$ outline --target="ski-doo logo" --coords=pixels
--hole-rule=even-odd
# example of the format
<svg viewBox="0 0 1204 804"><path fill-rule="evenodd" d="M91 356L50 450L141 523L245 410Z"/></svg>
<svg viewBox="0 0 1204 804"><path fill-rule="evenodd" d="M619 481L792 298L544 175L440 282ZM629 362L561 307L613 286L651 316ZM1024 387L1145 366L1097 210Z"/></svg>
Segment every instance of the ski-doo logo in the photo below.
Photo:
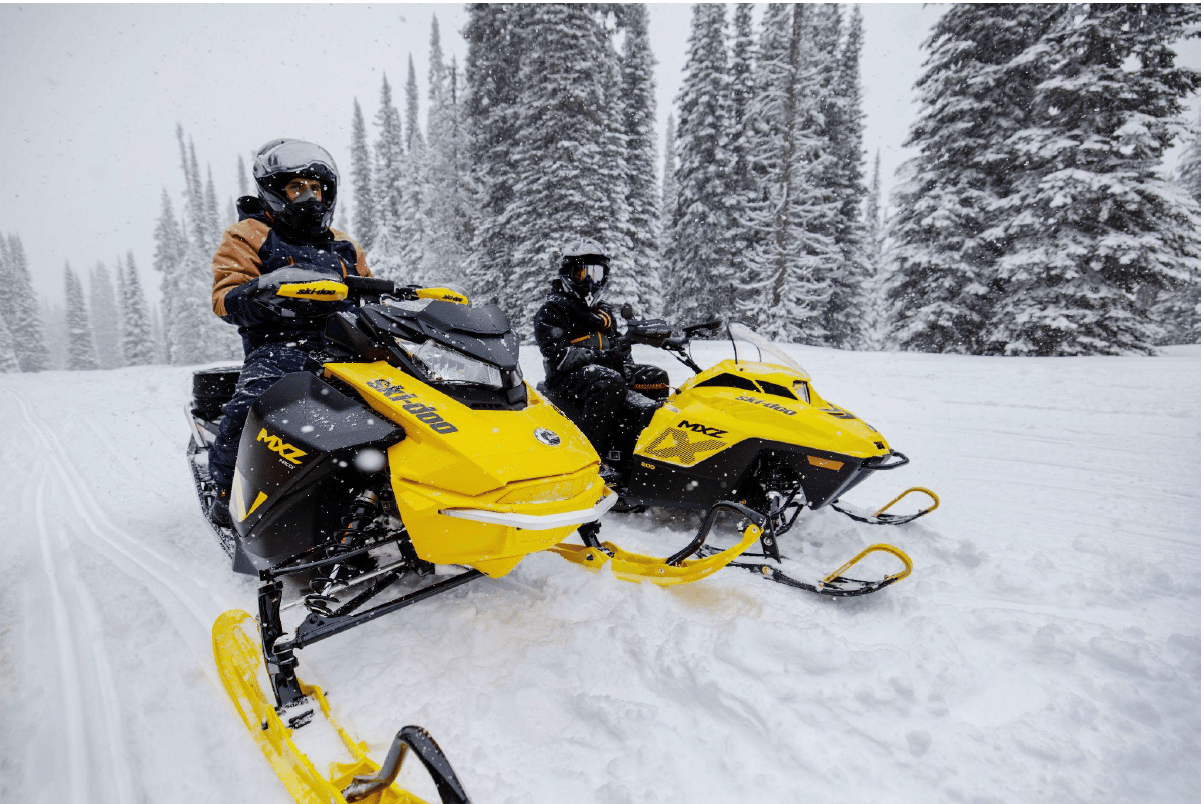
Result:
<svg viewBox="0 0 1204 804"><path fill-rule="evenodd" d="M262 429L258 435L257 441L265 443L270 450L278 454L285 460L294 465L300 465L301 461L299 459L308 453L284 442L278 437L267 433L266 429Z"/></svg>
<svg viewBox="0 0 1204 804"><path fill-rule="evenodd" d="M704 434L710 437L717 438L725 435L728 431L721 430L704 426L700 424L693 424L683 419L679 424L678 428L691 430L691 431Z"/></svg>
<svg viewBox="0 0 1204 804"><path fill-rule="evenodd" d="M378 391L391 401L407 403L402 405L401 409L414 415L418 420L427 424L436 432L440 434L448 434L458 432L458 428L443 419L437 412L436 408L416 400L418 395L406 391L402 386L393 386L386 380L382 378L367 383L368 386Z"/></svg>
<svg viewBox="0 0 1204 804"><path fill-rule="evenodd" d="M301 287L292 291L298 295L317 295L315 296L337 295L337 291L330 288L321 288Z"/></svg>
<svg viewBox="0 0 1204 804"><path fill-rule="evenodd" d="M737 396L736 400L750 403L783 413L791 416L796 415L796 411L785 407L775 403L767 402L750 397L744 396Z"/></svg>

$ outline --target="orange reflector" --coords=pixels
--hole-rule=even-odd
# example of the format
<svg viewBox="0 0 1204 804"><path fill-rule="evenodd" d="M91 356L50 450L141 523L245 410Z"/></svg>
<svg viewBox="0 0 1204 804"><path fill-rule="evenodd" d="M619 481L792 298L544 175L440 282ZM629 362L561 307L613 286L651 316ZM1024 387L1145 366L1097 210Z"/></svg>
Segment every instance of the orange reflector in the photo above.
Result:
<svg viewBox="0 0 1204 804"><path fill-rule="evenodd" d="M807 460L811 465L831 470L838 470L842 469L844 464L840 462L826 459L811 455L807 455Z"/></svg>

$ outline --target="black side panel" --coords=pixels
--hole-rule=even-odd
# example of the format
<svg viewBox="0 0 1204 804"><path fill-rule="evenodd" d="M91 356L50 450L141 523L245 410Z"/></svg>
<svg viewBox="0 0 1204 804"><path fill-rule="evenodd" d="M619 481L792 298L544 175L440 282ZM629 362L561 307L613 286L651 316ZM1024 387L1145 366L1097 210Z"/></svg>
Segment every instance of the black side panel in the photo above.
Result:
<svg viewBox="0 0 1204 804"><path fill-rule="evenodd" d="M826 505L861 479L861 459L814 449L806 449L763 439L747 439L690 467L684 467L636 455L628 492L631 497L647 504L673 508L704 509L721 500L733 500L762 452L771 452L787 462L799 473L808 508L816 509ZM812 465L807 459L808 455L841 464L840 470Z"/></svg>
<svg viewBox="0 0 1204 804"><path fill-rule="evenodd" d="M305 552L329 536L348 506L363 478L353 464L356 452L366 447L383 448L404 436L403 430L307 371L285 375L253 404L241 437L233 495L234 525L242 548L248 553L274 562Z"/></svg>

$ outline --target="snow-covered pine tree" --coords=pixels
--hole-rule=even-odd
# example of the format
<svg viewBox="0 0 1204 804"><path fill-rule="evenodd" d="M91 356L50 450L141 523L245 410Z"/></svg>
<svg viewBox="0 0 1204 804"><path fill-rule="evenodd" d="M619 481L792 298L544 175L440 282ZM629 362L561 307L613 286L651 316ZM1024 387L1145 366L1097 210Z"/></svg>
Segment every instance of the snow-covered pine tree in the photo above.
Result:
<svg viewBox="0 0 1204 804"><path fill-rule="evenodd" d="M606 31L589 7L579 5L533 4L521 6L517 23L525 43L520 71L514 148L515 182L513 196L505 211L504 222L514 235L513 273L502 294L503 303L517 331L529 339L534 314L543 301L554 270L554 252L568 239L591 236L613 251L614 237L611 200L621 189L622 173L614 168L618 151L609 146L610 100L605 83L608 75L617 77L617 57Z"/></svg>
<svg viewBox="0 0 1204 804"><path fill-rule="evenodd" d="M1173 145L1186 97L1199 87L1199 72L1174 66L1172 44L1199 30L1200 6L1186 4L1062 5L1041 37L1018 59L1038 74L1026 126L1008 143L1019 157L1012 192L1002 203L1007 250L996 263L995 290L986 342L988 351L1021 355L1055 355L1151 353L1163 334L1149 313L1158 290L1191 283L1199 270L1199 228L1187 199L1159 170L1164 152Z"/></svg>
<svg viewBox="0 0 1204 804"><path fill-rule="evenodd" d="M43 300L39 310L47 351L46 370L64 370L66 366L67 347L66 324L66 316L63 307L48 300Z"/></svg>
<svg viewBox="0 0 1204 804"><path fill-rule="evenodd" d="M0 374L7 373L15 373L21 371L21 369L14 346L14 339L9 328L4 310L0 308Z"/></svg>
<svg viewBox="0 0 1204 804"><path fill-rule="evenodd" d="M116 299L110 272L103 262L98 262L89 277L89 300L90 316L98 366L103 369L117 368L124 364L124 357L121 350L120 316L116 306Z"/></svg>
<svg viewBox="0 0 1204 804"><path fill-rule="evenodd" d="M22 371L33 372L49 369L49 356L36 292L33 287L27 259L22 242L15 233L7 237L7 257L3 260L7 265L5 284L11 295L10 306L5 309L9 328L15 339L14 347ZM4 245L4 239L0 237L0 245Z"/></svg>
<svg viewBox="0 0 1204 804"><path fill-rule="evenodd" d="M597 182L608 190L609 209L598 213L594 237L606 247L610 261L610 278L607 285L606 298L612 305L621 306L627 302L640 307L643 298L633 253L634 245L630 203L627 101L620 55L613 46L616 36L615 21L621 22L624 9L635 6L599 5L594 8L594 18L602 34L602 73L593 79L603 87L606 105L602 120L604 134L601 143L604 156L598 162Z"/></svg>
<svg viewBox="0 0 1204 804"><path fill-rule="evenodd" d="M873 166L869 191L865 201L864 222L866 234L866 257L870 269L863 286L863 297L865 301L863 337L863 344L867 349L883 351L887 342L885 329L886 321L885 311L887 304L885 292L884 228L883 224L880 153L876 153Z"/></svg>
<svg viewBox="0 0 1204 804"><path fill-rule="evenodd" d="M96 370L99 366L96 357L92 330L82 289L79 280L68 264L65 268L65 292L67 336L67 370Z"/></svg>
<svg viewBox="0 0 1204 804"><path fill-rule="evenodd" d="M353 230L349 233L366 253L370 253L374 246L377 228L377 213L374 198L374 189L372 163L362 111L357 99L354 99L352 129L351 160L351 181L353 189L349 195L353 198Z"/></svg>
<svg viewBox="0 0 1204 804"><path fill-rule="evenodd" d="M168 191L164 187L161 198L161 211L154 234L155 244L153 267L160 275L160 295L163 309L164 343L166 362L176 364L177 343L182 337L176 322L180 319L177 314L182 302L178 288L179 280L178 271L186 246L176 218Z"/></svg>
<svg viewBox="0 0 1204 804"><path fill-rule="evenodd" d="M826 151L820 102L825 87L821 55L810 37L816 6L771 4L764 15L756 83L757 91L749 115L754 132L754 147L749 156L750 172L763 191L741 211L743 225L751 234L751 276L741 297L739 312L770 337L797 343L823 344L827 338L823 317L831 290L828 276L840 258L834 235L839 208L830 184L836 158Z"/></svg>
<svg viewBox="0 0 1204 804"><path fill-rule="evenodd" d="M219 240L220 233L224 230L218 215L218 208L211 167L207 166L207 178L205 186L205 203L204 214L206 233L209 239L203 246L209 254L216 250Z"/></svg>
<svg viewBox="0 0 1204 804"><path fill-rule="evenodd" d="M426 227L424 219L424 187L426 179L426 161L425 144L419 121L419 102L416 75L411 54L409 59L406 88L406 111L404 125L404 138L405 152L402 163L402 186L399 224L399 239L401 246L401 268L404 281L425 284L427 279L422 275L426 237Z"/></svg>
<svg viewBox="0 0 1204 804"><path fill-rule="evenodd" d="M464 113L463 94L454 56L449 66L444 60L437 18L432 19L427 137L428 175L426 190L427 245L423 273L432 283L464 285L468 252L471 245L473 195L470 180L470 161L471 145Z"/></svg>
<svg viewBox="0 0 1204 804"><path fill-rule="evenodd" d="M699 4L693 7L685 76L677 98L676 199L671 225L671 237L665 271L672 280L667 286L672 317L692 321L733 313L736 278L733 274L731 246L726 236L734 229L736 209L730 190L733 155L731 145L731 84L726 47L726 18L724 5Z"/></svg>
<svg viewBox="0 0 1204 804"><path fill-rule="evenodd" d="M375 236L369 257L373 273L379 277L401 282L410 282L405 272L404 259L405 246L402 218L404 205L404 173L405 151L401 116L392 101L391 89L386 76L382 78L381 103L375 120L379 134L375 148L376 164L374 172L375 179L377 223Z"/></svg>
<svg viewBox="0 0 1204 804"><path fill-rule="evenodd" d="M732 170L730 178L730 193L734 202L734 227L728 235L732 254L732 271L736 279L736 303L732 314L738 314L748 303L757 276L752 261L753 245L757 237L755 230L749 226L748 209L756 203L760 189L752 174L750 162L756 143L756 127L751 112L756 96L756 63L758 55L753 32L753 4L739 3L734 13L731 52L731 130Z"/></svg>
<svg viewBox="0 0 1204 804"><path fill-rule="evenodd" d="M1201 339L1201 288L1200 261L1196 258L1191 276L1185 281L1179 281L1160 292L1153 313L1155 320L1161 322L1166 333L1161 343L1199 343ZM1196 232L1200 232L1201 178L1201 150L1200 129L1197 123L1188 136L1186 147L1178 164L1174 182L1187 198L1185 206L1191 219L1190 225Z"/></svg>
<svg viewBox="0 0 1204 804"><path fill-rule="evenodd" d="M661 238L659 243L662 271L662 277L664 277L663 267L667 264L667 258L672 230L672 221L677 199L676 176L676 139L674 115L670 114L667 119L664 143L664 149L661 178L660 206L661 226Z"/></svg>
<svg viewBox="0 0 1204 804"><path fill-rule="evenodd" d="M155 346L152 335L147 304L135 263L132 251L127 254L126 265L123 272L118 261L118 275L122 275L123 301L121 305L122 317L122 349L125 365L135 366L155 364Z"/></svg>
<svg viewBox="0 0 1204 804"><path fill-rule="evenodd" d="M504 215L514 196L516 177L511 154L516 141L518 92L521 55L521 30L517 22L522 8L514 4L473 3L469 5L469 20L464 32L468 48L466 64L466 115L471 141L472 185L476 190L477 216L467 268L466 279L473 297L482 301L498 301L516 295L512 290L516 236Z"/></svg>
<svg viewBox="0 0 1204 804"><path fill-rule="evenodd" d="M824 325L830 345L850 349L863 345L866 326L866 306L865 286L873 271L867 256L867 238L862 213L866 192L862 165L864 117L861 88L860 61L863 36L860 6L853 6L846 35L839 41L839 7L833 4L819 6L819 14L826 20L819 27L826 41L821 44L821 49L830 52L826 73L831 78L831 89L826 94L828 101L821 104L827 150L835 157L832 186L839 207L834 238L840 253L840 261L830 273L831 293L825 313Z"/></svg>
<svg viewBox="0 0 1204 804"><path fill-rule="evenodd" d="M1027 124L1036 77L1029 63L1016 61L1040 36L1057 7L1046 5L955 4L938 20L924 46L930 52L917 85L922 107L906 142L921 153L901 167L892 205L896 211L889 224L891 270L887 279L891 336L904 350L973 353L980 351L985 320L996 301L988 294L993 269L1003 249L998 203L1011 192L1013 171L1020 165L1004 144Z"/></svg>

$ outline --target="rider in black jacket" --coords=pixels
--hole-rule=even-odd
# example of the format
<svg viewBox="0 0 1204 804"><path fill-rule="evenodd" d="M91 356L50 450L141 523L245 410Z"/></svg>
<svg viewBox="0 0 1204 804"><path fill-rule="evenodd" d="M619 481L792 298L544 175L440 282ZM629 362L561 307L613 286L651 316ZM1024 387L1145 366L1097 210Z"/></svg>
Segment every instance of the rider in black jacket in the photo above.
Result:
<svg viewBox="0 0 1204 804"><path fill-rule="evenodd" d="M553 281L551 292L533 320L535 337L544 358L546 385L552 396L570 403L565 410L588 438L604 461L619 469L629 459L638 434L668 394L668 374L662 369L633 362L630 346L621 340L615 313L601 301L609 274L609 260L599 243L588 239L574 242L564 250L557 278Z"/></svg>

